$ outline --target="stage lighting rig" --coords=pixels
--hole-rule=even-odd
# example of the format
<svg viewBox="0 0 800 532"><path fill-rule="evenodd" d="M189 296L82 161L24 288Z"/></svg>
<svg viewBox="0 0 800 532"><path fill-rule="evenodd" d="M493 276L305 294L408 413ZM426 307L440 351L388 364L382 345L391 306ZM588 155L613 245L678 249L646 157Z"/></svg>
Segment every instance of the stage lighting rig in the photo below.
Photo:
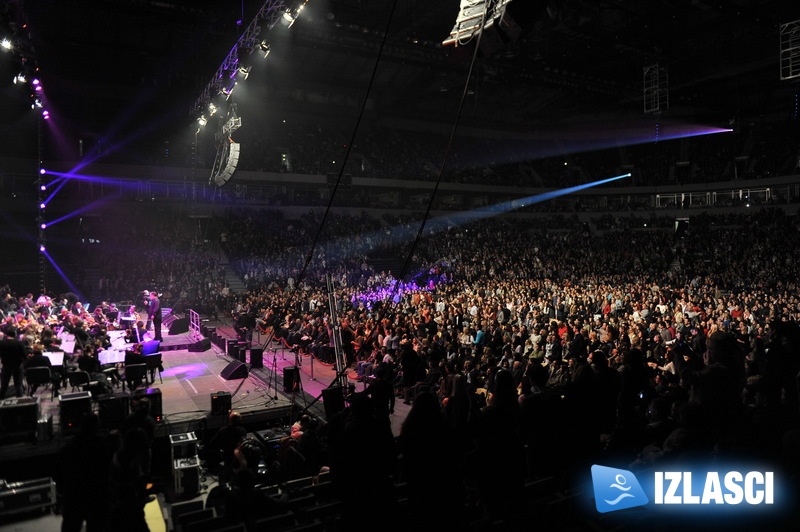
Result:
<svg viewBox="0 0 800 532"><path fill-rule="evenodd" d="M259 46L260 49L263 54L264 52L264 58L266 58L270 55L271 47L270 43L265 40L262 40Z"/></svg>
<svg viewBox="0 0 800 532"><path fill-rule="evenodd" d="M512 0L461 0L458 16L449 37L442 42L443 45L464 45L481 32L490 28L500 20L501 25L506 11L506 7Z"/></svg>
<svg viewBox="0 0 800 532"><path fill-rule="evenodd" d="M208 105L219 93L224 92L226 96L230 96L231 87L227 85L231 75L238 71L240 59L258 48L265 53L262 33L271 29L278 21L287 8L286 3L282 0L267 0L230 51L190 111L190 115L196 116L206 111Z"/></svg>

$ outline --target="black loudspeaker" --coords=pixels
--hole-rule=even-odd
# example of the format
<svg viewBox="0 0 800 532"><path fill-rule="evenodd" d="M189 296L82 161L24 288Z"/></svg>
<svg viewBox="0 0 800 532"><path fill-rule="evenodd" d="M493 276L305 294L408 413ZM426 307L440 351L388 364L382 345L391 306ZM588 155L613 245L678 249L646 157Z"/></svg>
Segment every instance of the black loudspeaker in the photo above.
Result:
<svg viewBox="0 0 800 532"><path fill-rule="evenodd" d="M98 413L101 427L108 430L115 429L121 429L124 421L130 412L131 395L127 392L119 392L111 394L105 395L98 397Z"/></svg>
<svg viewBox="0 0 800 532"><path fill-rule="evenodd" d="M225 351L227 355L231 358L235 360L239 360L239 351L238 340L234 339L226 339L225 342L226 347Z"/></svg>
<svg viewBox="0 0 800 532"><path fill-rule="evenodd" d="M158 388L141 388L134 391L132 398L132 403L144 397L147 398L150 404L149 409L150 414L155 420L157 423L163 421L163 411L161 390Z"/></svg>
<svg viewBox="0 0 800 532"><path fill-rule="evenodd" d="M198 341L194 343L189 345L188 350L190 352L203 352L211 348L211 341L207 338Z"/></svg>
<svg viewBox="0 0 800 532"><path fill-rule="evenodd" d="M180 334L188 332L189 328L189 319L190 318L186 317L175 319L170 325L169 328L169 335L173 335Z"/></svg>
<svg viewBox="0 0 800 532"><path fill-rule="evenodd" d="M92 413L91 393L86 391L60 395L59 406L59 422L62 433L66 434L79 432L81 426L82 418L86 415Z"/></svg>
<svg viewBox="0 0 800 532"><path fill-rule="evenodd" d="M27 397L0 400L0 440L36 440L37 428L39 417L39 404L35 399Z"/></svg>
<svg viewBox="0 0 800 532"><path fill-rule="evenodd" d="M239 379L248 377L249 372L248 367L240 361L236 360L233 360L222 370L221 375L224 379L229 380Z"/></svg>
<svg viewBox="0 0 800 532"><path fill-rule="evenodd" d="M345 409L344 392L342 386L332 386L322 390L322 398L325 411L326 419L329 420L337 413L341 412Z"/></svg>
<svg viewBox="0 0 800 532"><path fill-rule="evenodd" d="M260 347L251 347L250 352L250 366L253 368L263 368L263 349Z"/></svg>
<svg viewBox="0 0 800 532"><path fill-rule="evenodd" d="M283 380L284 392L291 393L295 391L299 391L300 381L300 377L299 368L296 366L291 366L283 368Z"/></svg>
<svg viewBox="0 0 800 532"><path fill-rule="evenodd" d="M220 391L211 394L211 415L226 415L232 410L232 398L230 392Z"/></svg>

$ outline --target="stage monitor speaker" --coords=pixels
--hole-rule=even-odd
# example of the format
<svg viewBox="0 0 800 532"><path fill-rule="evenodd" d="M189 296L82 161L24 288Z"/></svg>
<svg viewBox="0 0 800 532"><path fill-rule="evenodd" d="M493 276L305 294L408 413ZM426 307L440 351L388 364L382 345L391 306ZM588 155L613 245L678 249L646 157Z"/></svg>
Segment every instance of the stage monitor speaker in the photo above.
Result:
<svg viewBox="0 0 800 532"><path fill-rule="evenodd" d="M60 395L59 410L59 421L61 432L65 434L75 433L80 431L82 420L85 415L92 413L91 393L87 391L65 394Z"/></svg>
<svg viewBox="0 0 800 532"><path fill-rule="evenodd" d="M105 395L98 397L98 413L101 427L109 430L122 428L123 423L130 412L131 395L127 392L118 392L111 394Z"/></svg>
<svg viewBox="0 0 800 532"><path fill-rule="evenodd" d="M345 408L344 391L342 386L334 386L322 389L322 398L325 411L326 419L329 420L337 413L342 412Z"/></svg>
<svg viewBox="0 0 800 532"><path fill-rule="evenodd" d="M39 411L39 403L34 398L24 397L19 398L13 398L0 401L0 440L15 440L20 441L27 440L31 441L36 439L38 429Z"/></svg>
<svg viewBox="0 0 800 532"><path fill-rule="evenodd" d="M232 410L232 398L230 392L221 391L211 393L211 415L226 415Z"/></svg>
<svg viewBox="0 0 800 532"><path fill-rule="evenodd" d="M299 368L296 366L290 366L283 369L283 380L284 392L289 393L299 391L300 381L300 377Z"/></svg>
<svg viewBox="0 0 800 532"><path fill-rule="evenodd" d="M173 335L185 333L189 331L189 317L182 317L184 318L179 318L173 321L169 327L169 335Z"/></svg>
<svg viewBox="0 0 800 532"><path fill-rule="evenodd" d="M245 364L238 360L233 360L222 370L221 375L225 380L231 380L245 378L248 376L249 372L248 368Z"/></svg>
<svg viewBox="0 0 800 532"><path fill-rule="evenodd" d="M143 397L146 397L150 403L149 410L150 415L154 418L157 423L163 421L163 407L161 390L158 388L141 388L134 391L132 398L132 404L134 403ZM136 407L132 406L132 411Z"/></svg>
<svg viewBox="0 0 800 532"><path fill-rule="evenodd" d="M211 348L211 341L207 338L198 341L194 343L189 345L188 350L190 352L203 352Z"/></svg>
<svg viewBox="0 0 800 532"><path fill-rule="evenodd" d="M173 313L164 317L162 321L162 326L166 327L170 327L173 323L176 320L180 317Z"/></svg>
<svg viewBox="0 0 800 532"><path fill-rule="evenodd" d="M260 347L250 347L250 364L251 368L263 368L263 349Z"/></svg>

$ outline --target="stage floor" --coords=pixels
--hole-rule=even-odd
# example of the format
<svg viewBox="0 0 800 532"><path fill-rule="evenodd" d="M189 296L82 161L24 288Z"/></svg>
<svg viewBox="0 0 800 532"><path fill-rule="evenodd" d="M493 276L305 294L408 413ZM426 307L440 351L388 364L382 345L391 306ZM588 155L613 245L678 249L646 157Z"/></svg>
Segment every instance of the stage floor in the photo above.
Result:
<svg viewBox="0 0 800 532"><path fill-rule="evenodd" d="M231 407L242 414L245 425L280 418L293 419L306 412L321 419L326 419L322 393L324 389L337 384L335 365L322 363L309 355L297 355L278 342L273 341L265 345L266 337L254 336L251 346L263 348L263 368L252 368L248 357L245 362L248 369L246 378L223 379L223 371L234 360L212 343L211 348L200 352L189 351L189 347L202 337L186 332L170 335L165 327L162 336L161 351L164 370L160 375L156 372L154 381L148 387L160 390L163 418L157 431L163 435L195 430L199 422L205 423L204 428L214 429L224 424L226 416L210 415L212 396L224 391L231 395ZM54 438L60 434L59 397L51 398L51 391L39 388L36 395L39 401L40 418L52 418ZM398 399L391 418L394 435L399 434L400 427L410 407ZM300 387L293 393L284 389L285 368L295 366L299 369ZM237 336L231 325L203 320L204 325L215 327L218 335L233 339ZM365 390L366 385L355 380L355 370L347 370L346 381L354 385L357 391ZM68 385L61 393L73 392ZM152 331L145 339L151 339Z"/></svg>

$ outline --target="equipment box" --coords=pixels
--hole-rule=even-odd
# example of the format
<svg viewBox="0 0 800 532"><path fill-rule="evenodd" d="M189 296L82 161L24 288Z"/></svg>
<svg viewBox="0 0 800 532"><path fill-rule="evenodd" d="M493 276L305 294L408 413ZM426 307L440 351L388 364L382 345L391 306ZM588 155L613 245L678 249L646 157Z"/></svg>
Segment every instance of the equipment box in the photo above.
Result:
<svg viewBox="0 0 800 532"><path fill-rule="evenodd" d="M51 477L26 481L9 483L0 479L0 516L4 516L38 509L48 510L56 504L56 485Z"/></svg>
<svg viewBox="0 0 800 532"><path fill-rule="evenodd" d="M175 498L194 496L200 492L200 464L199 460L196 456L192 457L182 458L173 460L173 480L174 482L173 491Z"/></svg>

